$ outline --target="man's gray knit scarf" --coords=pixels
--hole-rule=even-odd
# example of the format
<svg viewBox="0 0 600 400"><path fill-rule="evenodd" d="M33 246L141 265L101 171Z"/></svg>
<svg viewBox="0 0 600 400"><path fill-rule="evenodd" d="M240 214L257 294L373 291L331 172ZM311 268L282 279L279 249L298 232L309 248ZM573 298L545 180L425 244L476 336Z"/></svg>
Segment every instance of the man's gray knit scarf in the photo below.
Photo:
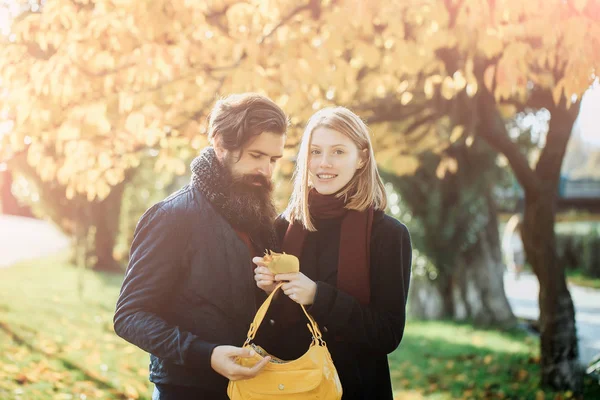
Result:
<svg viewBox="0 0 600 400"><path fill-rule="evenodd" d="M232 183L231 173L217 159L214 148L208 146L191 162L191 185L197 188L226 220L236 229L248 234L255 245L262 250L278 248L272 221L257 221L257 217L250 212L243 211L248 208L242 201L229 195L229 189Z"/></svg>

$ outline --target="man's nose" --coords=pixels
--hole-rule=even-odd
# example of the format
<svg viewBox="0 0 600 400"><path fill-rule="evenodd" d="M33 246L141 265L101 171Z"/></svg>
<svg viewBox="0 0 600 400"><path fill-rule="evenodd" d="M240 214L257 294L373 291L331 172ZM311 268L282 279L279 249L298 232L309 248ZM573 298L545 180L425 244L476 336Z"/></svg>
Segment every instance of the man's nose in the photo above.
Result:
<svg viewBox="0 0 600 400"><path fill-rule="evenodd" d="M269 161L259 166L258 171L259 173L267 178L271 178L273 170L273 166L271 162Z"/></svg>

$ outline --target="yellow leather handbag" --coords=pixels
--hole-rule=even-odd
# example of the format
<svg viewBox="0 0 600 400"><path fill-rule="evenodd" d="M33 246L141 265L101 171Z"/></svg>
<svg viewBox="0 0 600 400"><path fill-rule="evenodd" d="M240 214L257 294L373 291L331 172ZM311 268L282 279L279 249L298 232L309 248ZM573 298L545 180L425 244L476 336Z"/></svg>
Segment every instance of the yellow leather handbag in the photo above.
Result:
<svg viewBox="0 0 600 400"><path fill-rule="evenodd" d="M317 324L307 311L303 305L301 306L309 322L307 325L314 339L306 353L296 360L284 361L272 356L271 360L258 375L251 379L234 381L229 382L227 394L231 400L278 399L314 399L339 400L342 396L342 387L335 367ZM248 332L247 339L243 346L255 350L255 356L250 358L239 358L238 363L243 366L251 367L268 355L260 346L255 345L252 341L265 316L275 294L283 284L279 284L261 306L257 312Z"/></svg>

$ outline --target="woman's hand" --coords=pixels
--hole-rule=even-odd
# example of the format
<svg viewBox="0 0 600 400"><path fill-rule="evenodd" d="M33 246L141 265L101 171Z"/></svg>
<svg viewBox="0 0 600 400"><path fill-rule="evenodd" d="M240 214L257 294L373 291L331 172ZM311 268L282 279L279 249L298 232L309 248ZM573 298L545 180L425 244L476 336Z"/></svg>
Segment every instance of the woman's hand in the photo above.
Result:
<svg viewBox="0 0 600 400"><path fill-rule="evenodd" d="M284 281L288 281L282 285L283 292L292 300L299 304L305 305L309 305L313 304L316 293L317 284L302 273L298 272L299 273L278 274L274 276L276 282Z"/></svg>
<svg viewBox="0 0 600 400"><path fill-rule="evenodd" d="M278 284L279 283L275 281L274 276L266 266L266 263L264 262L262 257L254 257L252 260L257 266L254 271L254 278L258 287L267 293L267 294L271 294Z"/></svg>

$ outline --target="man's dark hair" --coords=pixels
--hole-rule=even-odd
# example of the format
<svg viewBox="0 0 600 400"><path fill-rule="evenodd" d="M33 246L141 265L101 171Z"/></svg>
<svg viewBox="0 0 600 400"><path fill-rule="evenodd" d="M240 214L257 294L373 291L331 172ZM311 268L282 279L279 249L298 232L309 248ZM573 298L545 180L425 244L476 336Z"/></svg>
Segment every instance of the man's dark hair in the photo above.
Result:
<svg viewBox="0 0 600 400"><path fill-rule="evenodd" d="M234 94L217 101L209 116L208 138L212 141L217 135L221 135L223 148L228 151L241 149L248 140L264 132L270 132L280 134L285 134L288 126L288 121L286 115L280 107L267 97L256 93L246 93L242 94Z"/></svg>

